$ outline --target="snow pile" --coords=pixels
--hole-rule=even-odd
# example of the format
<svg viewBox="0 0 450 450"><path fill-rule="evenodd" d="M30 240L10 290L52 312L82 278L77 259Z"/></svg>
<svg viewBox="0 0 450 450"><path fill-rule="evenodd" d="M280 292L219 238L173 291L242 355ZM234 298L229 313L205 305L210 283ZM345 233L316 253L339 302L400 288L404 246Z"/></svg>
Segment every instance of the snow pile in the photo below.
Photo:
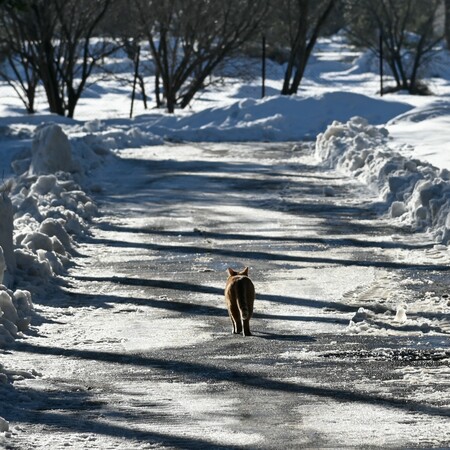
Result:
<svg viewBox="0 0 450 450"><path fill-rule="evenodd" d="M14 274L16 264L15 260L13 244L13 206L8 194L11 187L10 185L5 185L0 190L0 284L3 283L4 279L9 280Z"/></svg>
<svg viewBox="0 0 450 450"><path fill-rule="evenodd" d="M429 164L403 156L388 146L388 132L384 127L379 128L369 124L367 120L360 117L355 117L344 123L335 121L322 133L318 135L316 142L316 156L328 166L337 168L357 178L376 189L389 209L391 217L395 218L419 231L427 230L431 232L437 240L447 244L450 240L450 172L444 169L440 170Z"/></svg>
<svg viewBox="0 0 450 450"><path fill-rule="evenodd" d="M37 129L32 146L32 156L29 171L30 175L37 175L53 173L60 171L71 172L76 169L72 158L71 146L67 137L59 125L55 124L50 124Z"/></svg>
<svg viewBox="0 0 450 450"><path fill-rule="evenodd" d="M98 135L92 135L86 139L94 139L105 148L115 149L134 148L145 146L158 145L162 145L165 140L161 137L156 135L149 131L145 131L138 126L134 126L126 130L110 130Z"/></svg>
<svg viewBox="0 0 450 450"><path fill-rule="evenodd" d="M30 292L25 290L17 290L13 292L2 285L0 285L0 348L1 348L10 343L20 335L20 333L27 330L31 321L31 315L33 310L33 306Z"/></svg>
<svg viewBox="0 0 450 450"><path fill-rule="evenodd" d="M8 432L9 428L9 422L4 419L0 417L0 432Z"/></svg>
<svg viewBox="0 0 450 450"><path fill-rule="evenodd" d="M99 152L94 150L83 140L78 141L76 158L67 137L58 125L52 124L37 129L33 143L31 158L23 158L18 166L23 168L27 160L30 168L0 190L0 348L11 342L27 329L30 323L33 306L30 291L22 289L11 290L6 287L14 284L36 293L52 277L62 273L70 258L75 246L76 238L88 232L88 222L97 212L96 206L89 196L82 190L74 178L82 179L86 170L98 164Z"/></svg>
<svg viewBox="0 0 450 450"><path fill-rule="evenodd" d="M18 154L11 164L13 170L16 175L38 176L63 172L71 175L73 179L79 182L87 182L87 175L102 164L107 156L111 155L111 140L101 134L86 134L84 127L81 129L82 137L73 137L70 141L60 126L54 123L40 125L31 136L33 140L31 149L24 150ZM86 127L88 129L95 129L95 125Z"/></svg>
<svg viewBox="0 0 450 450"><path fill-rule="evenodd" d="M23 290L17 290L14 292L8 289L4 284L11 284L16 270L16 256L13 244L13 205L8 194L10 187L9 185L0 192L0 349L18 337L19 333L26 330L29 325L33 307L30 292Z"/></svg>
<svg viewBox="0 0 450 450"><path fill-rule="evenodd" d="M43 280L62 273L74 248L74 238L84 235L88 230L87 221L97 214L97 206L74 179L83 180L84 172L98 165L101 152L88 145L89 140L83 139L79 140L76 145L77 153L73 152L71 145L67 137L58 125L51 124L37 130L33 145L29 170L18 177L11 193L12 204L15 208L14 223L14 238L16 266L22 281L34 285L36 280Z"/></svg>
<svg viewBox="0 0 450 450"><path fill-rule="evenodd" d="M80 187L79 182L85 181L90 170L98 166L101 161L109 152L94 138L86 136L75 141L73 147L59 125L51 124L37 129L32 145L31 153L25 154L14 165L18 176L0 190L0 349L6 346L23 335L30 325L33 311L32 293L45 293L46 282L61 273L68 262L75 247L76 238L88 232L88 222L97 212L96 206L88 195ZM23 378L33 378L37 373L33 372L8 370L0 363L0 384L6 388L10 381ZM0 433L9 433L9 423L0 416ZM23 288L14 291L7 288L13 283Z"/></svg>
<svg viewBox="0 0 450 450"><path fill-rule="evenodd" d="M12 201L16 209L14 224L14 243L16 247L15 254L17 269L25 279L32 282L34 277L44 279L62 273L64 267L68 261L74 244L73 237L80 236L86 233L88 229L86 221L91 219L97 212L97 208L91 199L74 181L67 173L60 172L56 175L42 175L38 177L22 178L12 192Z"/></svg>
<svg viewBox="0 0 450 450"><path fill-rule="evenodd" d="M382 124L396 116L410 110L411 106L404 103L374 98L359 94L344 92L331 92L320 95L308 97L286 96L274 96L258 100L245 99L224 107L210 108L186 117L165 117L148 127L151 132L170 139L193 141L290 141L309 139L314 139L318 133L323 131L332 120L346 121L356 115L363 115L371 124Z"/></svg>

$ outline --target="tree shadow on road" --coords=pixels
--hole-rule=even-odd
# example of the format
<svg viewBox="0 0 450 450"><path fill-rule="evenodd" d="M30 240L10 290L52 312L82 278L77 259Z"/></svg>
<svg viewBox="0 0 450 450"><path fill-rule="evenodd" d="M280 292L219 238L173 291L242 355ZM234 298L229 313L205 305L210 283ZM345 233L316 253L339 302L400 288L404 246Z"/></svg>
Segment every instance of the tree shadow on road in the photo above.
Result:
<svg viewBox="0 0 450 450"><path fill-rule="evenodd" d="M243 243L263 241L269 245L274 242L286 243L288 242L293 243L311 245L327 245L337 247L371 248L392 249L404 249L408 250L421 249L429 249L434 247L436 242L417 244L410 244L397 241L380 241L368 239L359 239L352 237L345 238L327 237L295 236L282 236L258 234L253 234L226 232L209 231L200 229L188 230L178 230L174 231L168 230L154 229L147 227L138 228L134 227L121 226L116 224L103 223L98 225L99 229L116 233L127 233L138 234L168 238L196 238L224 240L242 241Z"/></svg>
<svg viewBox="0 0 450 450"><path fill-rule="evenodd" d="M187 294L193 292L205 294L210 294L223 297L225 289L212 286L171 280L162 280L114 276L110 277L88 276L75 276L74 278L79 281L90 282L111 283L129 286L145 287L157 289L161 289L161 291L181 291ZM358 306L331 301L288 296L284 295L264 294L256 293L256 301L264 301L321 309L326 308L330 311L349 312L354 312ZM144 305L147 300L152 305L170 308L177 308L177 302L172 300L140 299L139 297L138 302ZM178 302L180 308L187 308L192 307L193 303ZM196 307L215 308L208 305L201 305L197 304ZM268 314L264 317L261 312L261 318L270 318ZM117 301L123 301L121 296ZM96 295L91 298L95 301ZM110 296L106 296L105 299L111 298ZM80 295L75 292L75 296Z"/></svg>
<svg viewBox="0 0 450 450"><path fill-rule="evenodd" d="M34 346L25 342L17 344L17 351L28 352L45 355L55 355L65 357L106 362L107 363L150 368L155 371L154 376L158 377L164 374L170 374L174 381L187 382L229 382L236 383L245 388L258 389L268 392L282 392L301 395L328 398L336 400L365 404L374 404L386 407L433 416L450 417L450 408L446 406L440 407L405 398L397 398L388 393L384 396L378 393L358 392L355 388L350 389L327 387L305 384L299 381L287 381L271 378L261 374L244 370L242 366L239 370L227 367L198 362L174 359L171 352L165 357L155 357L146 355L119 353L91 350L68 349L46 346Z"/></svg>
<svg viewBox="0 0 450 450"><path fill-rule="evenodd" d="M325 257L319 256L310 256L306 254L298 255L291 254L248 250L229 248L216 248L208 246L180 245L182 244L173 245L150 243L125 242L116 240L96 238L91 238L90 243L102 244L109 247L128 248L139 248L163 254L202 254L239 259L250 260L291 262L311 264L337 265L345 267L373 267L377 268L402 270L404 269L426 271L432 270L445 272L450 271L450 266L442 264L424 264L401 262L386 260L350 259Z"/></svg>
<svg viewBox="0 0 450 450"><path fill-rule="evenodd" d="M280 341L295 342L301 343L302 342L311 343L316 341L316 338L306 335L285 334L259 331L252 331L253 336L264 339Z"/></svg>
<svg viewBox="0 0 450 450"><path fill-rule="evenodd" d="M76 385L69 385L62 383L58 390L51 391L35 390L28 386L20 388L20 395L34 399L31 405L26 402L18 404L10 404L8 400L0 402L0 415L16 425L20 425L20 432L15 432L11 439L11 449L20 448L13 445L15 436L25 432L29 427L36 426L50 435L55 432L78 433L108 436L117 439L121 449L134 447L136 441L156 446L167 446L171 448L202 449L216 449L231 450L237 447L229 445L221 445L202 437L192 437L180 432L179 420L175 415L163 414L157 404L137 406L121 410L114 404L109 404L103 400L97 400L95 393L86 389L86 385L81 381ZM148 424L153 424L155 429L159 428L158 424L164 423L170 429L172 421L176 431L172 433L146 430ZM48 353L44 351L36 353L45 354L58 354L52 351ZM68 447L75 442L69 442L69 435L66 443ZM95 445L96 439L89 441L90 445ZM104 448L102 442L98 442L98 448ZM52 445L50 438L46 445ZM107 386L100 386L101 391Z"/></svg>

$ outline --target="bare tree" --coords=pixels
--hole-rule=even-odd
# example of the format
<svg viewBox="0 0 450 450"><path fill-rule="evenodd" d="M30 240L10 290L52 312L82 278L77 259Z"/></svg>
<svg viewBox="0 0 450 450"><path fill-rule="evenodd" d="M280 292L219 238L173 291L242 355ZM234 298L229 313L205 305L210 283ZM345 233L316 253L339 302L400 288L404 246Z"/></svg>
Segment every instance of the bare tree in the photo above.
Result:
<svg viewBox="0 0 450 450"><path fill-rule="evenodd" d="M450 0L444 0L445 16L445 37L447 45L447 49L448 47L450 50Z"/></svg>
<svg viewBox="0 0 450 450"><path fill-rule="evenodd" d="M278 37L283 45L287 45L288 49L288 56L283 85L281 93L284 95L291 95L297 93L299 87L302 79L310 56L320 34L336 3L336 0L280 0L272 4L274 14L269 15L271 20L275 19L275 25Z"/></svg>
<svg viewBox="0 0 450 450"><path fill-rule="evenodd" d="M0 67L0 76L13 88L25 107L27 112L31 114L35 112L35 103L36 89L39 82L39 76L35 67L32 63L29 57L30 53L30 44L28 40L24 38L23 31L18 22L9 20L12 11L15 11L17 7L16 2L4 0L0 4L0 25L2 29L0 37L1 58L3 63Z"/></svg>
<svg viewBox="0 0 450 450"><path fill-rule="evenodd" d="M256 2L252 0L229 0L225 2L220 0L135 0L143 31L149 43L156 69L156 77L155 92L159 91L161 81L162 87L162 94L169 112L174 112L176 106L185 107L190 103L197 92L205 86L208 78L221 63L253 35L260 25L267 11L267 1L263 0Z"/></svg>
<svg viewBox="0 0 450 450"><path fill-rule="evenodd" d="M437 10L441 0L430 0L425 3L421 0L379 0L375 2L370 0L349 0L346 6L346 13L350 24L348 30L351 37L356 44L369 49L380 58L380 35L384 49L384 58L390 69L396 83L395 89L408 90L411 94L424 93L428 91L420 81L420 69L427 61L433 53L436 46L442 39L443 35L436 35L434 24Z"/></svg>
<svg viewBox="0 0 450 450"><path fill-rule="evenodd" d="M24 0L22 8L6 8L6 22L16 29L20 30L20 34L10 34L12 49L20 49L21 61L28 64L38 75L44 87L51 113L73 117L75 109L92 71L107 54L111 53L115 49L108 42L101 40L93 44L92 39L112 0Z"/></svg>

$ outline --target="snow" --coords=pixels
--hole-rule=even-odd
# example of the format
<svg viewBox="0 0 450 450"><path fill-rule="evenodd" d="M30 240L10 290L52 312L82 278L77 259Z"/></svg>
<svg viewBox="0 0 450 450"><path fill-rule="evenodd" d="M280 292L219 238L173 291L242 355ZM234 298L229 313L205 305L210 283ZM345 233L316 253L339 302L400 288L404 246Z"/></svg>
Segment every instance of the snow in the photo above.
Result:
<svg viewBox="0 0 450 450"><path fill-rule="evenodd" d="M151 131L164 137L181 140L194 141L292 141L314 139L317 134L325 129L328 124L335 120L346 121L356 115L364 114L369 122L375 124L383 124L389 120L411 109L411 105L401 102L372 98L357 93L335 92L330 92L309 97L274 96L258 100L250 99L241 100L228 106L222 107L208 108L192 116L179 118L165 117L150 126Z"/></svg>
<svg viewBox="0 0 450 450"><path fill-rule="evenodd" d="M258 81L242 82L231 78L220 93L209 90L188 110L171 115L139 109L135 119L127 119L128 109L122 98L130 93L118 83L109 82L104 95L91 95L81 101L77 120L56 117L44 111L34 116L25 116L7 84L0 83L0 94L5 101L0 107L0 171L11 179L0 186L0 349L6 348L29 332L35 316L33 300L45 297L52 282L65 273L70 264L80 239L89 235L91 223L99 212L93 195L102 189L99 179L110 181L111 196L119 192L114 179L117 166L110 162L129 156L156 161L167 158L166 150L159 147L168 142L293 142L292 155L303 152L297 141L315 141L315 164L347 174L367 186L378 198L379 214L399 226L407 226L422 239L433 239L433 252L446 263L450 236L450 84L450 74L443 69L450 61L447 50L441 52L438 71L442 78L430 80L437 94L426 98L412 98L401 93L378 97L374 62L368 54L347 53L341 37L321 40L306 74L304 85L299 95L291 97L276 95L280 88L279 67L272 63L268 89L272 96L258 99ZM413 315L429 309L447 314L449 305L446 299L427 296L423 302L409 302L406 294L402 290L396 298L390 293L389 302L372 303L370 308L361 307L348 317L348 326L332 325L336 332L382 336L418 323L422 334L433 329L446 333L446 326L433 319L418 322ZM162 318L161 323L172 336L156 335L149 344L147 336L152 334L153 324L144 316L122 325L113 337L108 336L109 324L92 321L92 334L101 333L111 343L135 328L144 333L131 336L123 346L128 350L139 351L202 344L210 338L207 331L184 337L195 322L186 320L181 327L175 319ZM335 296L342 296L350 288L346 279L358 272L358 281L368 283L373 274L364 268L329 271L336 280ZM38 377L34 367L20 372L0 365L0 383L7 384L15 377ZM319 423L325 433L329 430L328 416L318 407L315 415L304 418L308 427ZM178 153L170 153L180 162L195 158L198 150L187 147ZM406 382L416 386L427 374L424 368L422 373L402 373ZM335 197L336 187L327 186L322 189L323 197ZM9 422L0 417L0 433L9 433ZM377 417L386 412L373 405L366 410ZM315 333L319 326L312 322L305 324L304 331ZM180 174L178 189L193 188ZM303 276L315 278L315 269L303 269ZM269 286L266 293L276 295L281 285ZM332 404L337 415L347 408L342 404ZM240 218L224 214L223 221L238 222ZM277 220L278 211L259 220ZM315 283L308 294L318 296ZM351 428L344 423L340 425L344 434ZM394 442L395 429L385 440ZM385 325L394 323L398 328L391 330ZM136 184L144 178L136 176ZM67 316L76 314L67 309Z"/></svg>
<svg viewBox="0 0 450 450"><path fill-rule="evenodd" d="M386 208L390 210L391 217L411 226L416 230L428 230L438 242L447 243L450 237L450 218L450 172L446 169L439 169L427 163L402 155L389 144L387 128L370 125L366 119L355 117L345 123L334 121L325 132L318 135L316 143L316 156L330 167L335 167L356 177L377 191Z"/></svg>
<svg viewBox="0 0 450 450"><path fill-rule="evenodd" d="M70 144L67 137L58 124L50 124L36 130L31 151L32 156L29 171L30 175L52 174L59 171L68 172L74 171L75 168L72 159L72 153Z"/></svg>
<svg viewBox="0 0 450 450"><path fill-rule="evenodd" d="M50 123L36 128L31 147L31 158L25 159L21 169L27 168L6 185L0 193L0 283L0 310L1 330L0 348L19 336L21 332L26 331L31 321L33 305L30 291L36 294L44 292L47 284L53 277L62 273L69 263L75 246L74 239L88 232L87 221L97 214L97 208L89 196L79 187L70 171L75 171L79 181L85 178L88 170L99 163L99 155L93 150L81 147L82 151L73 158L73 150L68 138L59 125ZM5 287L12 284L26 288L13 291ZM107 156L109 152L102 151L102 159Z"/></svg>

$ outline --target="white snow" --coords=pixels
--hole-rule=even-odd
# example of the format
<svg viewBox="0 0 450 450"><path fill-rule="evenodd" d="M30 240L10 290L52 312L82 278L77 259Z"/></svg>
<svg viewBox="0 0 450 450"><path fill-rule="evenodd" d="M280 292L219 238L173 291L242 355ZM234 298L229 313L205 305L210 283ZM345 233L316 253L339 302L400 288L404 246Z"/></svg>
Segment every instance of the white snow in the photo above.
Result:
<svg viewBox="0 0 450 450"><path fill-rule="evenodd" d="M112 166L102 167L103 162L120 154L121 149L140 147L142 154L148 155L154 146L169 141L315 141L316 156L323 166L342 171L364 183L378 195L383 207L379 214L388 215L394 223L411 226L417 232L427 231L438 245L433 249L439 258L447 254L450 234L450 73L445 68L450 62L448 51L442 50L439 57L439 78L427 78L435 95L428 97L410 97L402 93L377 96L378 82L373 58L349 48L340 36L319 41L298 96L279 96L282 69L274 63L269 64L268 97L259 100L259 78L247 82L230 76L222 87L208 89L194 103L190 109L171 116L161 111L144 111L140 104L136 105L137 117L127 119L129 89L115 80L99 81L79 103L76 120L58 117L47 112L42 99L38 102L39 112L33 116L26 116L10 87L0 81L0 172L2 176L0 191L0 350L29 330L34 310L32 295L44 296L49 281L63 273L76 249L79 237L89 233L90 220L99 212L88 192L97 190L96 176L114 177ZM448 300L427 298L425 302L406 305L402 299L389 299L396 308L394 314L386 310L386 321L406 327L413 313L432 307L448 313ZM361 307L352 317L347 332L382 334L388 331L373 325L375 312ZM134 349L176 345L183 341L184 330L170 323L176 333L170 345L160 336L149 346L142 337L136 336L126 344ZM318 416L325 432L329 431L328 415L318 407L316 416L308 417L306 423L316 426ZM8 383L17 372L0 364L0 383ZM9 423L0 416L0 434L9 432ZM323 196L335 196L334 188L329 187L323 190ZM376 405L368 409L370 414L385 414ZM32 378L36 373L30 368L19 375ZM201 334L189 344L201 344L206 337ZM334 404L337 415L346 405ZM429 322L423 320L423 332L429 331ZM301 152L301 147L293 146L293 152ZM179 155L180 160L196 155ZM412 376L406 381L418 383ZM394 438L387 434L386 443ZM341 425L348 433L348 424Z"/></svg>
<svg viewBox="0 0 450 450"><path fill-rule="evenodd" d="M369 97L360 94L336 91L309 97L274 96L258 100L248 99L238 101L228 106L209 108L188 117L165 117L150 125L151 132L173 139L192 141L290 141L313 139L334 120L346 121L356 115L364 115L372 124L383 124L390 119L411 109L410 105L402 102Z"/></svg>
<svg viewBox="0 0 450 450"><path fill-rule="evenodd" d="M428 163L410 158L401 154L390 145L387 128L370 125L365 118L355 117L345 123L334 121L325 132L318 135L316 143L316 156L328 166L337 168L359 179L377 191L390 213L391 217L412 226L417 230L428 230L438 242L447 243L450 237L450 219L448 219L450 211L450 172L446 169L439 169Z"/></svg>
<svg viewBox="0 0 450 450"><path fill-rule="evenodd" d="M75 246L76 237L89 232L86 220L90 220L97 212L96 206L89 196L82 190L70 172L76 168L78 181L85 179L87 172L110 153L104 150L101 157L92 149L86 150L83 146L80 155L73 156L72 146L63 130L57 124L49 124L37 128L32 144L32 157L24 160L28 165L28 169L3 186L0 193L0 284L0 340L0 348L19 336L19 333L27 330L30 323L33 306L30 290L35 293L45 292L46 282L56 275L61 274L69 262ZM9 290L6 286L13 285L28 289ZM25 162L21 167L26 168Z"/></svg>
<svg viewBox="0 0 450 450"><path fill-rule="evenodd" d="M37 129L34 137L31 151L32 155L29 171L30 175L52 174L59 171L70 172L75 169L72 159L72 153L70 144L67 137L58 124L49 124Z"/></svg>

